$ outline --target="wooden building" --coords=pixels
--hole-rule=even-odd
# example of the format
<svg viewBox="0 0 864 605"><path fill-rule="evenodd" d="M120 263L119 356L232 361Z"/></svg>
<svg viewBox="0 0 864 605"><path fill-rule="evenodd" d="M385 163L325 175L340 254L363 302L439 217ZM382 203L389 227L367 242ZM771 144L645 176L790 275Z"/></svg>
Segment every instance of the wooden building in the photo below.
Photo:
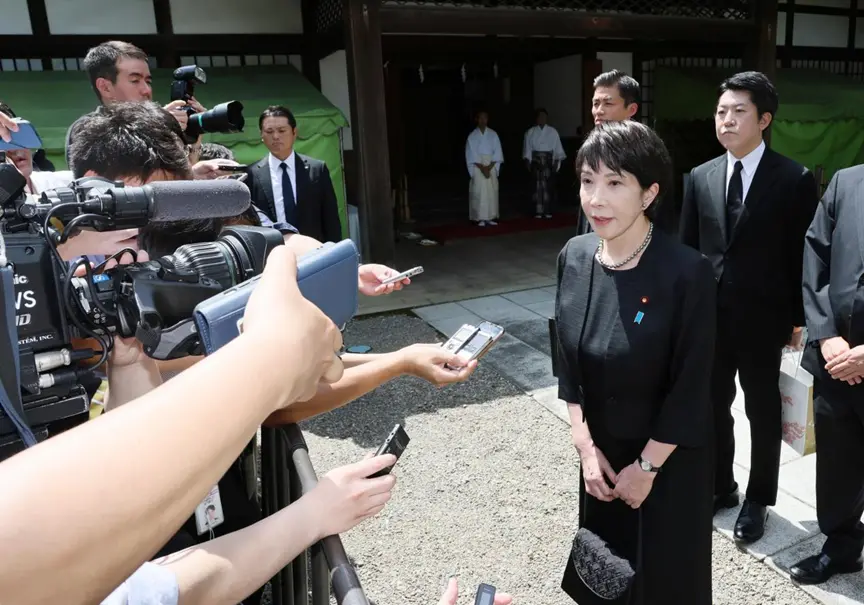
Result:
<svg viewBox="0 0 864 605"><path fill-rule="evenodd" d="M534 106L534 63L569 56L581 56L580 78L584 87L603 67L602 55L628 52L633 74L645 87L642 118L651 121L651 70L655 65L675 63L712 66L728 61L771 74L776 67L805 65L859 77L863 75L864 43L856 40L856 23L864 13L857 0L786 0L400 0L248 0L240 5L229 0L143 0L121 4L110 0L8 0L0 30L0 69L77 69L87 49L107 39L123 39L143 47L160 67L175 67L191 58L218 57L235 66L281 57L301 67L306 78L321 89L323 59L345 49L353 149L346 156L350 201L358 205L366 259L392 263L394 255L394 217L390 191L410 158L410 133L404 125L414 118L435 126L435 116L412 116L400 111L398 79L391 74L435 62L469 65L469 69L486 69L508 77L510 111L524 113ZM795 37L811 41L826 19L835 19L826 43L800 45ZM845 36L837 43L836 29L844 29ZM98 20L111 12L111 24ZM587 101L581 111L590 115Z"/></svg>

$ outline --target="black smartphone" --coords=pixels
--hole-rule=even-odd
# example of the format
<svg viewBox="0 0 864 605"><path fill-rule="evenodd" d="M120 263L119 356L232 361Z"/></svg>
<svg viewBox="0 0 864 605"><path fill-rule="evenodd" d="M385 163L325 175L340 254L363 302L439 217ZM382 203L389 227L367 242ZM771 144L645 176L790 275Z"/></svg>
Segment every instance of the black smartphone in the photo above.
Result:
<svg viewBox="0 0 864 605"><path fill-rule="evenodd" d="M248 169L248 165L238 164L240 165L219 165L219 170L223 172L244 172Z"/></svg>
<svg viewBox="0 0 864 605"><path fill-rule="evenodd" d="M495 586L481 583L478 588L475 598L475 605L493 605L496 592Z"/></svg>
<svg viewBox="0 0 864 605"><path fill-rule="evenodd" d="M405 431L401 424L397 424L390 433L378 449L375 455L376 457L381 455L390 454L395 455L398 461L410 441L410 438ZM389 466L369 476L369 478L374 478L384 476L391 472L393 466Z"/></svg>

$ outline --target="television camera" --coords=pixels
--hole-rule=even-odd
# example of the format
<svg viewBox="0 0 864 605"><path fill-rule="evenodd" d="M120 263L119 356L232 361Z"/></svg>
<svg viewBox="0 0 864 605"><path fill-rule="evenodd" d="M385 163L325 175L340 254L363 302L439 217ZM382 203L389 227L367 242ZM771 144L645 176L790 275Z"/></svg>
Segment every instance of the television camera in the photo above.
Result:
<svg viewBox="0 0 864 605"><path fill-rule="evenodd" d="M155 359L171 359L204 352L190 316L197 304L224 290L261 273L268 253L284 240L276 229L238 226L224 228L216 241L184 245L165 257L102 270L105 263L92 268L86 257L66 263L57 248L84 227L98 231L140 227L156 222L237 216L250 206L250 196L245 184L231 180L157 182L135 188L93 176L76 180L70 187L43 192L39 197L23 195L25 180L12 165L0 165L0 253L12 265L14 292L0 292L3 307L14 299L20 381L19 392L15 364L7 363L6 351L15 351L14 343L5 343L7 333L0 329L0 381L12 398L12 404L40 440L86 420L90 398L82 382L93 378L107 359L115 336L139 338L146 353ZM23 448L11 418L0 411L0 461Z"/></svg>
<svg viewBox="0 0 864 605"><path fill-rule="evenodd" d="M231 133L242 131L245 121L242 112L243 104L235 100L219 104L209 111L198 113L191 107L185 107L188 117L188 121L184 136L187 143L194 143L201 134L210 132ZM173 73L173 80L170 91L171 101L182 100L188 103L194 95L195 84L205 84L207 80L206 72L201 68L195 65L178 67Z"/></svg>

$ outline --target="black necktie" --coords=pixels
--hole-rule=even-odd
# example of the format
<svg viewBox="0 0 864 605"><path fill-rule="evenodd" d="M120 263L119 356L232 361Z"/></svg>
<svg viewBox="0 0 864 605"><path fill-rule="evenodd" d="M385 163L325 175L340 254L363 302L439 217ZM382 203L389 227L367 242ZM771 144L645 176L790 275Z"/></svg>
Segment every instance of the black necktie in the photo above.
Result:
<svg viewBox="0 0 864 605"><path fill-rule="evenodd" d="M742 176L743 165L741 161L737 161L734 166L734 170L728 185L726 204L726 228L727 244L731 241L732 235L738 220L744 209L743 181Z"/></svg>
<svg viewBox="0 0 864 605"><path fill-rule="evenodd" d="M282 180L283 202L285 213L285 221L289 224L295 227L296 205L291 180L288 172L286 163L282 162L279 166L282 171Z"/></svg>

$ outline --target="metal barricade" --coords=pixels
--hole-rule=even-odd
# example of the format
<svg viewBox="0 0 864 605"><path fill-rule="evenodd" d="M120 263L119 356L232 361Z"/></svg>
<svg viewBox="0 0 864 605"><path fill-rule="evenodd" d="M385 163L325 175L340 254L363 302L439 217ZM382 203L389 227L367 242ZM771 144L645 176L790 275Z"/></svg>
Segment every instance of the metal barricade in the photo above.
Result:
<svg viewBox="0 0 864 605"><path fill-rule="evenodd" d="M331 584L338 605L369 605L356 573L347 556L339 536L328 536L295 559L271 580L272 605L329 605ZM270 515L287 506L315 487L318 480L309 456L307 444L298 425L289 425L281 428L262 428L262 506L265 515Z"/></svg>

